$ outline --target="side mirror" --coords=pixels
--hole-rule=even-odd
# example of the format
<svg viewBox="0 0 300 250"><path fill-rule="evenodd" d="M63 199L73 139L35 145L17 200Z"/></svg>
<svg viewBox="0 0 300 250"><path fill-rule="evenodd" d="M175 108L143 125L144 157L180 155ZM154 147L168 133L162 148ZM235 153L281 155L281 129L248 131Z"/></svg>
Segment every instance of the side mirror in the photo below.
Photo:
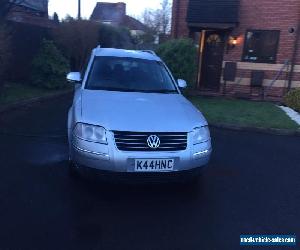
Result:
<svg viewBox="0 0 300 250"><path fill-rule="evenodd" d="M185 80L179 79L178 78L178 82L177 80L179 88L183 89L187 88L187 84Z"/></svg>
<svg viewBox="0 0 300 250"><path fill-rule="evenodd" d="M80 83L82 81L81 77L81 73L79 72L70 72L67 76L67 80L70 82L79 84L77 83Z"/></svg>

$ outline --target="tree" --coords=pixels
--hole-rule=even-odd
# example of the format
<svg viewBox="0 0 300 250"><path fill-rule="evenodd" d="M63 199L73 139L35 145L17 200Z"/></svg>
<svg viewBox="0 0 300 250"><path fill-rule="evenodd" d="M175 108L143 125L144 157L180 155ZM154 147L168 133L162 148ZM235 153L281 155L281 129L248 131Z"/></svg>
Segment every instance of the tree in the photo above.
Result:
<svg viewBox="0 0 300 250"><path fill-rule="evenodd" d="M57 13L55 12L54 11L53 17L53 21L57 24L59 24L60 20L59 22L59 17Z"/></svg>
<svg viewBox="0 0 300 250"><path fill-rule="evenodd" d="M77 20L68 18L62 21L58 27L54 31L54 38L59 47L63 52L66 57L70 59L71 63L71 69L77 71L81 71L86 63L87 60L92 49L96 47L98 43L98 36L99 24L86 20Z"/></svg>
<svg viewBox="0 0 300 250"><path fill-rule="evenodd" d="M171 7L168 1L169 0L163 0L161 4L160 14L159 18L160 16L161 23L160 28L161 34L166 35L170 33L171 25Z"/></svg>
<svg viewBox="0 0 300 250"><path fill-rule="evenodd" d="M160 20L155 17L158 16L158 10L146 9L145 9L143 13L141 18L141 22L147 26L151 32L152 33L156 35L157 34L159 34L160 24Z"/></svg>
<svg viewBox="0 0 300 250"><path fill-rule="evenodd" d="M166 35L170 33L171 19L171 9L170 4L168 0L163 0L161 3L161 8L155 10L151 9L145 9L145 10L142 15L141 20L145 25L149 27L153 34L157 36L162 35Z"/></svg>
<svg viewBox="0 0 300 250"><path fill-rule="evenodd" d="M101 47L108 48L109 48L129 49L133 46L131 37L130 32L127 28L121 27L117 27L112 25L106 24L100 24L99 27L99 40L98 40Z"/></svg>

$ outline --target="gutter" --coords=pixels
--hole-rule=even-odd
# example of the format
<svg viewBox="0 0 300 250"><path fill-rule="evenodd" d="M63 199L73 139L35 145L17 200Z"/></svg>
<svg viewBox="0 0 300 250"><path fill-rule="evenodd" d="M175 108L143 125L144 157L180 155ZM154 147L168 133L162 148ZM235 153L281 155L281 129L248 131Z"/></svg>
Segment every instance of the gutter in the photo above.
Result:
<svg viewBox="0 0 300 250"><path fill-rule="evenodd" d="M293 54L291 62L291 67L288 79L288 91L290 90L292 86L292 82L294 74L294 70L298 53L297 53L299 48L300 38L300 19L299 17L298 26L296 32L296 36L294 45Z"/></svg>

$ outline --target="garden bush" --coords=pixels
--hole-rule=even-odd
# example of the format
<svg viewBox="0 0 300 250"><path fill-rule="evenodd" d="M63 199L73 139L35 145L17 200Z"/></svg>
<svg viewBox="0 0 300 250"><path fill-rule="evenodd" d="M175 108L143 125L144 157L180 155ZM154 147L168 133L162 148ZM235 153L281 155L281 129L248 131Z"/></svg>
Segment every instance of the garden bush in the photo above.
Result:
<svg viewBox="0 0 300 250"><path fill-rule="evenodd" d="M187 81L189 88L193 87L196 80L197 70L197 50L192 40L188 39L178 39L174 40L171 40L167 42L160 45L156 51L157 53L164 61L168 66L176 79L183 79Z"/></svg>
<svg viewBox="0 0 300 250"><path fill-rule="evenodd" d="M53 30L53 37L58 47L70 61L71 71L82 71L86 65L92 50L99 45L105 48L119 48L128 49L133 47L132 38L128 29L107 24L101 24L87 20L76 20L70 17L68 17L60 23L57 28Z"/></svg>
<svg viewBox="0 0 300 250"><path fill-rule="evenodd" d="M289 91L285 96L284 99L285 106L286 105L291 108L299 112L300 112L300 88Z"/></svg>
<svg viewBox="0 0 300 250"><path fill-rule="evenodd" d="M42 41L41 49L38 54L34 59L32 65L32 84L42 88L51 89L59 89L63 88L67 86L66 81L66 75L69 70L69 64L65 57L61 53L57 48L53 41L45 40Z"/></svg>

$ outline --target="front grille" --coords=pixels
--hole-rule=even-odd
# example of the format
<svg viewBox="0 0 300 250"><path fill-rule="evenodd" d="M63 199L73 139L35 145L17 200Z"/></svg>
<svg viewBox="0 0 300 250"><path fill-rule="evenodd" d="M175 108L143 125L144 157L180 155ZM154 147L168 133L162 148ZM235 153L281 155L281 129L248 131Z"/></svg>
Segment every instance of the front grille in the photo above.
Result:
<svg viewBox="0 0 300 250"><path fill-rule="evenodd" d="M187 133L181 132L161 132L157 133L153 132L129 132L113 131L117 148L123 151L179 151L187 149ZM148 145L147 140L150 135L155 135L159 137L160 141L160 146L156 149L150 148Z"/></svg>

